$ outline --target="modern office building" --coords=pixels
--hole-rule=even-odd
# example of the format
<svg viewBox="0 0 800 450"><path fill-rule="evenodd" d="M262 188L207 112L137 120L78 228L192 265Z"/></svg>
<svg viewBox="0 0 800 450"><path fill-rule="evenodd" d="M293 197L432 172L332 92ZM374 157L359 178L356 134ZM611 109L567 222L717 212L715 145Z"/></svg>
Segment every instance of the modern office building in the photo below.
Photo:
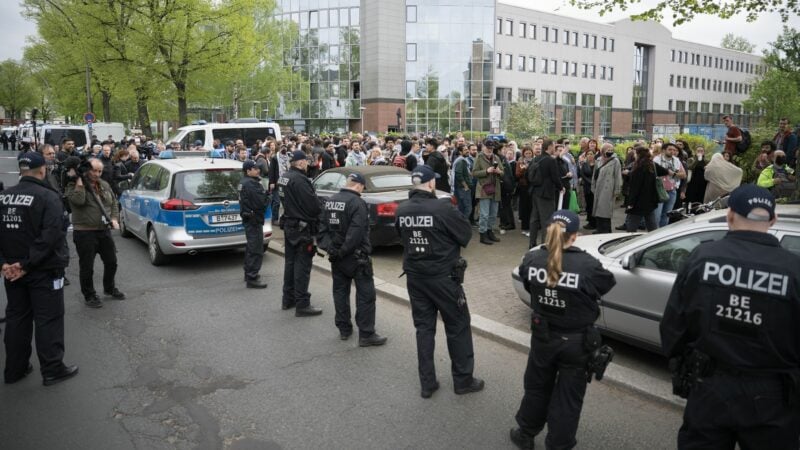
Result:
<svg viewBox="0 0 800 450"><path fill-rule="evenodd" d="M298 73L298 81L286 87L274 108L278 122L296 129L314 132L355 130L416 132L466 130L489 131L499 125L490 121L491 106L501 106L501 129L511 103L537 100L551 119L551 134L616 135L642 131L650 134L655 124L719 124L723 114L732 114L736 123L748 126L753 117L741 106L751 91L754 78L765 70L760 56L673 39L670 31L659 23L622 20L606 24L487 0L279 0L276 18L296 23L296 35L284 42L284 63Z"/></svg>

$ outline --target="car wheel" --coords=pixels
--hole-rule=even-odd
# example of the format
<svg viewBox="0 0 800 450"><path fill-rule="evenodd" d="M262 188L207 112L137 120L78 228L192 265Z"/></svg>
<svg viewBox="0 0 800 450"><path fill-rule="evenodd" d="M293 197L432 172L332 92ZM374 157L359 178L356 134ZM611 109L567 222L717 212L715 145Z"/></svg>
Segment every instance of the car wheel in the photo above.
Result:
<svg viewBox="0 0 800 450"><path fill-rule="evenodd" d="M119 227L120 231L120 235L124 238L129 238L133 236L129 229L128 230L125 224L124 215L125 214L120 214Z"/></svg>
<svg viewBox="0 0 800 450"><path fill-rule="evenodd" d="M149 257L151 264L157 266L165 264L167 261L167 256L163 254L158 243L156 232L152 227L148 231L148 249Z"/></svg>

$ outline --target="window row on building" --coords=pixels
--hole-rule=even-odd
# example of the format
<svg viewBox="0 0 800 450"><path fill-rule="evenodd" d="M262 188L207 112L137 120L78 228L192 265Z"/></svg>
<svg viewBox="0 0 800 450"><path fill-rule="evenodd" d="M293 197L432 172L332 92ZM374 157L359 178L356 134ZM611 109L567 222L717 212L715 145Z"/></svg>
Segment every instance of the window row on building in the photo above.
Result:
<svg viewBox="0 0 800 450"><path fill-rule="evenodd" d="M709 91L749 95L752 90L752 85L747 83L743 83L696 77L690 77L671 74L669 81L670 87L684 88Z"/></svg>
<svg viewBox="0 0 800 450"><path fill-rule="evenodd" d="M764 72L765 66L748 62L706 55L679 50L671 49L671 61L679 63L730 71L760 75Z"/></svg>
<svg viewBox="0 0 800 450"><path fill-rule="evenodd" d="M752 126L756 121L758 115L746 110L742 104L733 104L676 100L671 99L667 101L669 110L676 112L676 121L680 124L706 124L710 125L722 123L722 117L725 115L731 115L735 124L746 127Z"/></svg>
<svg viewBox="0 0 800 450"><path fill-rule="evenodd" d="M550 122L549 133L593 135L610 135L611 129L613 99L612 95L600 95L589 93L564 92L561 93L561 104L558 103L558 91L542 90L540 101L543 111ZM513 88L497 87L495 91L495 104L503 106L503 119L507 118L507 109L511 105L513 96ZM532 89L519 88L517 98L518 102L528 102L536 99L536 91ZM575 119L578 106L581 111L580 123ZM560 118L560 125L556 120ZM595 112L599 113L597 118ZM594 130L597 124L598 129Z"/></svg>
<svg viewBox="0 0 800 450"><path fill-rule="evenodd" d="M612 52L615 52L615 39L595 34L565 29L561 29L551 26L539 25L511 19L498 17L496 20L495 32L500 35L515 36L525 39L539 40L556 44L560 43L569 46L580 47Z"/></svg>
<svg viewBox="0 0 800 450"><path fill-rule="evenodd" d="M290 20L298 24L300 30L312 30L328 28L333 28L353 26L358 28L360 19L359 14L359 8L343 8L305 11L275 15L279 19L288 21Z"/></svg>
<svg viewBox="0 0 800 450"><path fill-rule="evenodd" d="M586 78L606 80L614 80L614 66L609 66L584 63L580 63L572 61L559 61L555 59L545 58L539 58L537 68L537 57L522 55L517 55L516 62L516 66L514 66L514 56L511 54L504 54L499 52L495 54L495 64L498 69L511 70L516 70L522 72L526 72L559 75Z"/></svg>

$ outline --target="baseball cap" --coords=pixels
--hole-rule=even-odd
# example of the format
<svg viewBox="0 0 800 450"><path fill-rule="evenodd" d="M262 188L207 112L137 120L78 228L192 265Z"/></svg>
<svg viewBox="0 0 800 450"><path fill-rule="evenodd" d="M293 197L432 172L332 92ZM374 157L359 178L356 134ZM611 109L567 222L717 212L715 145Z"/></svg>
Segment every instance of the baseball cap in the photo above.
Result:
<svg viewBox="0 0 800 450"><path fill-rule="evenodd" d="M775 218L775 200L773 195L766 189L753 184L745 184L735 189L730 195L728 201L729 208L739 215L755 221L768 221ZM759 208L764 210L768 213L768 217L752 211Z"/></svg>
<svg viewBox="0 0 800 450"><path fill-rule="evenodd" d="M548 223L553 223L557 221L563 223L568 233L574 233L579 231L580 223L580 219L578 215L571 211L562 209L554 212L550 217Z"/></svg>
<svg viewBox="0 0 800 450"><path fill-rule="evenodd" d="M234 141L230 140L229 140L225 142L225 146L235 146L235 145Z"/></svg>
<svg viewBox="0 0 800 450"><path fill-rule="evenodd" d="M366 180L361 174L353 172L355 173L350 173L347 177L348 180L351 181L358 183L362 185L366 186Z"/></svg>
<svg viewBox="0 0 800 450"><path fill-rule="evenodd" d="M38 168L46 164L44 157L40 154L36 152L29 151L21 154L18 157L18 161L19 169L24 170L29 170Z"/></svg>
<svg viewBox="0 0 800 450"><path fill-rule="evenodd" d="M292 153L291 162L302 161L300 160L305 160L307 159L307 155L301 150L296 150Z"/></svg>
<svg viewBox="0 0 800 450"><path fill-rule="evenodd" d="M243 164L243 170L246 171L256 167L256 165L255 161L251 160L245 160Z"/></svg>
<svg viewBox="0 0 800 450"><path fill-rule="evenodd" d="M203 141L201 140L197 140L194 142L194 146L201 146L203 145Z"/></svg>
<svg viewBox="0 0 800 450"><path fill-rule="evenodd" d="M411 174L413 184L418 185L429 181L436 178L440 178L440 175L434 172L432 168L426 165L417 165Z"/></svg>

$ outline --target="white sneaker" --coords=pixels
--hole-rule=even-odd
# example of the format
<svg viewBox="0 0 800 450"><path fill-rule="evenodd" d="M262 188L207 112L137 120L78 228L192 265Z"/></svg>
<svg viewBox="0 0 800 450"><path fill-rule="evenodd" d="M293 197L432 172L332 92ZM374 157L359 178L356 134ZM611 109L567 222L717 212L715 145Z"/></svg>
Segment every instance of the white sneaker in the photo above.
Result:
<svg viewBox="0 0 800 450"><path fill-rule="evenodd" d="M521 232L522 234L523 235L527 237L530 237L530 232L525 230L524 230Z"/></svg>

